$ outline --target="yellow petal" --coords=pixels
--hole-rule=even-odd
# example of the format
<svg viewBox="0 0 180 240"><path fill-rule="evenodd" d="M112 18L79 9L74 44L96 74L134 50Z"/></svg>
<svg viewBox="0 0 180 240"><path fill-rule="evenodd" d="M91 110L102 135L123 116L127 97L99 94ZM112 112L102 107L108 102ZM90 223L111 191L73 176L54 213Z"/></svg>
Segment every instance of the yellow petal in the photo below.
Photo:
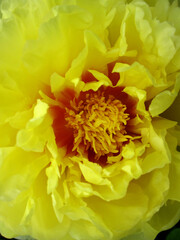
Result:
<svg viewBox="0 0 180 240"><path fill-rule="evenodd" d="M153 99L149 107L149 110L152 116L152 117L157 116L163 112L170 107L173 102L177 96L180 88L180 75L178 75L176 81L174 88L172 91L167 90L160 93Z"/></svg>

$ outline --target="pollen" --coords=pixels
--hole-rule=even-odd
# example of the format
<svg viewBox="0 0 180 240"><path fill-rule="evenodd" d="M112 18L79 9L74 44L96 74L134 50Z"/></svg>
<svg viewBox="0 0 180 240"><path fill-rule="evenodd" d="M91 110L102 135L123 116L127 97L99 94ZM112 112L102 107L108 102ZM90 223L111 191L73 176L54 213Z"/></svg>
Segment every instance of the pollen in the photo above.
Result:
<svg viewBox="0 0 180 240"><path fill-rule="evenodd" d="M93 150L97 159L104 155L118 153L124 142L128 141L129 136L127 135L126 128L127 122L129 119L129 115L126 111L126 107L121 101L117 99L112 95L105 97L102 92L97 92L95 93L87 93L84 99L78 100L74 98L70 103L71 108L66 108L66 115L65 119L67 123L67 127L73 129L74 138L74 142L73 151L77 150L78 151L83 148L86 150Z"/></svg>

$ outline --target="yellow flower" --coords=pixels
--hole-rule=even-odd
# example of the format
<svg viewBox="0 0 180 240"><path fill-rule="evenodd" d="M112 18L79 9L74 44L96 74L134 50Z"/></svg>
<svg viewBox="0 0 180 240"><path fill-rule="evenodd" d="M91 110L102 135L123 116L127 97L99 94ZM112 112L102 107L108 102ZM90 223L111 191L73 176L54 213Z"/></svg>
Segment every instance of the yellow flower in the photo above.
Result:
<svg viewBox="0 0 180 240"><path fill-rule="evenodd" d="M8 238L29 236L38 240L103 240L118 239L129 240L153 240L158 232L172 227L180 218L180 154L176 150L180 136L180 132L176 122L163 118L177 96L180 86L180 27L179 23L180 9L177 5L177 1L171 4L166 0L149 1L139 0L129 1L117 0L0 0L0 180L0 233Z"/></svg>

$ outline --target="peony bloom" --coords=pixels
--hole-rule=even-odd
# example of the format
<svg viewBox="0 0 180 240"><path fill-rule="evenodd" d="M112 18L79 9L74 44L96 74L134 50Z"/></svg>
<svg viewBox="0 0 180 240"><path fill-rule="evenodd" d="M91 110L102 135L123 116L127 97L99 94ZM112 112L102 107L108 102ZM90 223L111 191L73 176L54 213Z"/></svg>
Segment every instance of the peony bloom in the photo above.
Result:
<svg viewBox="0 0 180 240"><path fill-rule="evenodd" d="M20 237L25 240L27 235L38 240L138 240L153 240L158 232L172 227L180 218L180 155L177 149L180 132L176 122L163 117L177 96L180 86L180 10L176 0L171 4L166 0L135 0L131 1L119 0L0 0L0 173L0 233L7 238Z"/></svg>

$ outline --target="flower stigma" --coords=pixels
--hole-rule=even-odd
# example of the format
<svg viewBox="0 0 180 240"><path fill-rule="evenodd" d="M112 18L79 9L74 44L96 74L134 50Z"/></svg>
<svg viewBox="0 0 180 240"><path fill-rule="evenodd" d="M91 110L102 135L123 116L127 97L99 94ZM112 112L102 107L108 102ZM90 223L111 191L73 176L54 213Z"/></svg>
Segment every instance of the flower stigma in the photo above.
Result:
<svg viewBox="0 0 180 240"><path fill-rule="evenodd" d="M104 96L104 92L94 92L90 93L86 93L83 99L78 99L74 98L70 103L71 108L66 108L65 120L66 120L68 128L73 129L74 141L74 145L72 151L80 152L80 149L84 148L86 150L93 150L95 154L95 158L98 159L102 156L109 154L114 154L119 152L121 147L124 142L128 141L129 136L127 135L126 128L127 122L129 119L129 115L126 111L126 105L122 104L120 100L115 98L113 95Z"/></svg>

